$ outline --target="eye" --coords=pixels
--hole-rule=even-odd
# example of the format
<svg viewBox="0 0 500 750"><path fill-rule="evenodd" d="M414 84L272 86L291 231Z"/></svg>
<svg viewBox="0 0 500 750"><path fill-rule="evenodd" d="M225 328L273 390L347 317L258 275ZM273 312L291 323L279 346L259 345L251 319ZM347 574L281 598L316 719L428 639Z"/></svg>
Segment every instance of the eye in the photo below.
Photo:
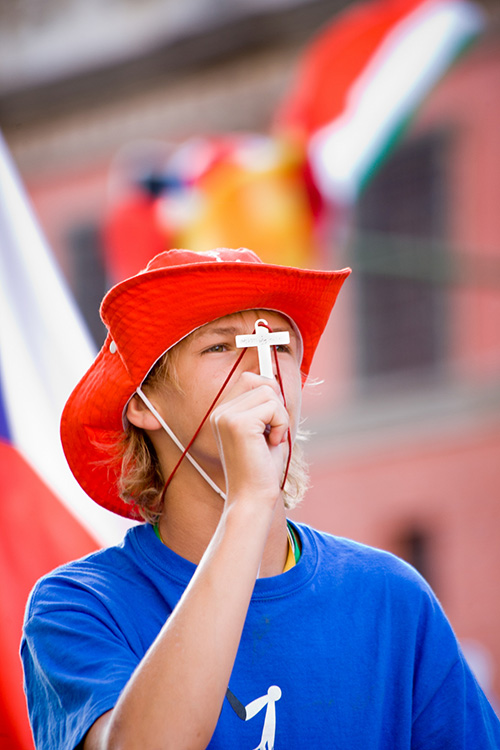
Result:
<svg viewBox="0 0 500 750"><path fill-rule="evenodd" d="M224 352L228 350L228 346L227 345L222 343L218 343L213 345L202 352L203 354L208 353L220 353Z"/></svg>
<svg viewBox="0 0 500 750"><path fill-rule="evenodd" d="M282 344L280 345L276 345L276 351L279 353L292 353L292 348L288 345Z"/></svg>

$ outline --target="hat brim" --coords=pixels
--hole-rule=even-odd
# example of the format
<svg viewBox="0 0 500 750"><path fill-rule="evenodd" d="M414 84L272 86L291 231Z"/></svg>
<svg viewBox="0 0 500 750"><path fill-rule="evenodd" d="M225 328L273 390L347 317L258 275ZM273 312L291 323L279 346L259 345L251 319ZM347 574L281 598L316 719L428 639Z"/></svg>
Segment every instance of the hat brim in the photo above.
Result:
<svg viewBox="0 0 500 750"><path fill-rule="evenodd" d="M280 312L294 321L302 337L303 349L301 368L303 379L307 377L315 351L341 287L351 270L317 271L258 263L201 263L160 268L132 277L113 288L106 296L101 307L101 314L109 332L105 342L95 361L73 391L64 409L61 422L61 437L66 458L77 481L92 499L107 509L124 516L137 519L138 513L120 498L116 490L121 466L113 465L107 446L115 442L122 429L122 415L128 401L154 364L165 352L194 330L213 320L242 310L267 309Z"/></svg>

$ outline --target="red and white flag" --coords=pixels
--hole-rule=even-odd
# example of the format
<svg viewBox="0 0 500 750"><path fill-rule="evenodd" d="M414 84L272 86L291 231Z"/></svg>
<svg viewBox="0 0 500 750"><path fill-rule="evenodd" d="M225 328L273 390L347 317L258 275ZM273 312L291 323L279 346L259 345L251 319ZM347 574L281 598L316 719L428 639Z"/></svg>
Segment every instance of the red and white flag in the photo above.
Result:
<svg viewBox="0 0 500 750"><path fill-rule="evenodd" d="M308 47L299 65L297 79L277 114L277 128L303 140L317 186L324 197L338 204L351 204L417 108L461 52L483 29L485 22L482 11L469 0L374 0L353 5L340 15Z"/></svg>
<svg viewBox="0 0 500 750"><path fill-rule="evenodd" d="M122 535L127 522L99 507L83 493L68 469L59 439L59 419L66 397L94 358L94 346L38 227L5 144L0 135L0 578L1 582L0 616L0 749L25 750L33 747L23 693L21 664L18 654L24 610L29 591L39 577L58 565L94 550L102 544L117 541Z"/></svg>

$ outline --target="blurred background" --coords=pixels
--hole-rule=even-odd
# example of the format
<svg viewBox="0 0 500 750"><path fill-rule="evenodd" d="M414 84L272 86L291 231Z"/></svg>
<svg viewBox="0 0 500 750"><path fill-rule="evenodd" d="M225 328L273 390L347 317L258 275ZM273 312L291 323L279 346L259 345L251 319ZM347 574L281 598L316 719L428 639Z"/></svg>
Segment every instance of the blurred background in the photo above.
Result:
<svg viewBox="0 0 500 750"><path fill-rule="evenodd" d="M109 285L140 269L155 252L173 245L205 250L219 245L250 246L269 261L321 268L353 267L322 342L304 398L305 427L310 433L311 490L293 517L330 532L389 550L411 562L432 584L486 692L497 707L500 691L500 214L500 9L497 2L484 0L427 89L420 89L403 111L370 89L374 66L371 46L357 61L349 57L368 22L381 33L399 20L389 15L364 17L357 2L312 0L0 0L0 126L44 232L98 347L105 335L96 310ZM346 120L345 92L359 67L364 81L356 96L364 103L375 96L379 110L366 109L349 139L355 154L361 153L377 128L380 111L396 113L362 164L347 168L349 178L322 172L328 124L339 114ZM0 747L31 747L27 734L20 733ZM406 6L397 1L365 4L375 11ZM430 46L418 47L417 61L431 58ZM414 89L407 78L395 98ZM320 103L310 95L317 79ZM407 0L407 11L426 4ZM327 110L334 97L343 102ZM332 62L324 63L325 44Z"/></svg>

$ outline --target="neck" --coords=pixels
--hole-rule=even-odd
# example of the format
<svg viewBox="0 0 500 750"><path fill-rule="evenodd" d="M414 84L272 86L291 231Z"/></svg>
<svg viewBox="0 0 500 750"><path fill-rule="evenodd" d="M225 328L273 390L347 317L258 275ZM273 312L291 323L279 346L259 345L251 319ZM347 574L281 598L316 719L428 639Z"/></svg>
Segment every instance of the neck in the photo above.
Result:
<svg viewBox="0 0 500 750"><path fill-rule="evenodd" d="M195 564L198 565L216 530L224 510L224 501L198 476L190 475L188 482L182 470L169 487L165 500L164 507L158 525L162 541L175 553ZM276 576L283 571L288 547L285 510L281 501L276 508L264 551L260 571L260 577ZM247 533L253 533L251 527Z"/></svg>

